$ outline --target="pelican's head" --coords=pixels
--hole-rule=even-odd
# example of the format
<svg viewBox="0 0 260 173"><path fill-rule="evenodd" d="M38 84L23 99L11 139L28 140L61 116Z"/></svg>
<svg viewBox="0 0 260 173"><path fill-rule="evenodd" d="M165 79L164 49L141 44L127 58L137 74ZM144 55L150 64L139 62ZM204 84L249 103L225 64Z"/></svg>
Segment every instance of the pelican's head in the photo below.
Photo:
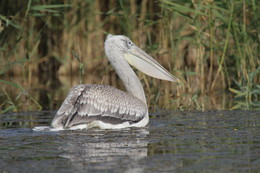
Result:
<svg viewBox="0 0 260 173"><path fill-rule="evenodd" d="M106 39L105 44L105 50L108 57L112 57L109 55L112 54L116 53L116 54L120 53L124 54L129 52L128 51L134 46L134 43L127 37L123 35L113 35L109 34ZM121 57L116 57L119 58Z"/></svg>
<svg viewBox="0 0 260 173"><path fill-rule="evenodd" d="M133 43L128 37L121 35L113 35L109 34L106 39L105 44L105 51L108 58L111 63L115 66L116 62L116 58L125 61L125 59L128 63L144 73L152 77L164 80L166 80L174 82L178 82L179 80L169 72L154 59L149 55Z"/></svg>

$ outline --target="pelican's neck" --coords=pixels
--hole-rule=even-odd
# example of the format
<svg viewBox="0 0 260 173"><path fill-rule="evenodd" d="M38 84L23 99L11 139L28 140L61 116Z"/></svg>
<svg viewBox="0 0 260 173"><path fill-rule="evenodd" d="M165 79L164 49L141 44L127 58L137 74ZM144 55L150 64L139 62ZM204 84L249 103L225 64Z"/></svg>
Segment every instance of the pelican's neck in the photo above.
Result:
<svg viewBox="0 0 260 173"><path fill-rule="evenodd" d="M122 80L127 91L136 97L141 100L146 104L146 99L144 91L141 83L139 79L135 73L127 62L124 58L120 58L114 59L109 58L110 62L114 68L116 72L120 78Z"/></svg>

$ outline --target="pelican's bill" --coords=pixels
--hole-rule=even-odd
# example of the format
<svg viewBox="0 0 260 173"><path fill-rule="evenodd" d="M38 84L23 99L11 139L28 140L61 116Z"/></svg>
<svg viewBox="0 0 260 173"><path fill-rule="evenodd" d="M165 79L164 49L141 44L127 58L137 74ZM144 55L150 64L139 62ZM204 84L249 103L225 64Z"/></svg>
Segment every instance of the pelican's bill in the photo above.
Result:
<svg viewBox="0 0 260 173"><path fill-rule="evenodd" d="M130 64L142 72L152 77L156 78L173 82L177 82L180 80L174 76L169 72L160 64L154 59L149 55L138 47L136 46L135 46L131 48L128 53L125 53L124 56L128 62Z"/></svg>

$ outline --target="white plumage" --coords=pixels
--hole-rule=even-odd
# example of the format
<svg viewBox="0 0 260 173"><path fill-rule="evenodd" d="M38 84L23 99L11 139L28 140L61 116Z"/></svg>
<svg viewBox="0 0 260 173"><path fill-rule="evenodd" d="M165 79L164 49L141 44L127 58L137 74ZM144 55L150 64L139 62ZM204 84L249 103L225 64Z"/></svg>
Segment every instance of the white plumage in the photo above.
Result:
<svg viewBox="0 0 260 173"><path fill-rule="evenodd" d="M157 78L172 81L178 81L178 79L173 76L156 61L146 53L139 48L127 37L120 35L116 36L108 35L108 36L105 42L105 48L106 54L111 64L115 69L120 78L123 82L126 88L127 92L122 91L108 85L88 84L83 84L75 86L71 89L67 97L57 112L52 122L52 127L59 128L68 128L72 129L97 127L105 129L113 129L129 127L142 127L148 124L149 118L145 95L141 83L136 75L129 65L128 62L147 74Z"/></svg>

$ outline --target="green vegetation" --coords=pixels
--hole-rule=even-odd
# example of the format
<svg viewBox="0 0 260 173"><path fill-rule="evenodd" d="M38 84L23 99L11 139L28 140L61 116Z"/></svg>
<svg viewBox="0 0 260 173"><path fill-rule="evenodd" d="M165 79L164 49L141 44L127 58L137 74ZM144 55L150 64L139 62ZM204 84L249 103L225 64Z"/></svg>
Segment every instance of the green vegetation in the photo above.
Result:
<svg viewBox="0 0 260 173"><path fill-rule="evenodd" d="M188 110L197 109L201 110L208 109L259 109L260 91L260 72L259 68L260 64L260 2L255 0L225 0L221 1L207 0L200 1L194 0L162 0L154 1L142 0L138 1L132 0L128 1L120 0L109 1L51 0L42 1L38 0L19 1L11 0L1 0L0 5L0 102L0 112L27 110L57 109L67 94L69 88L78 83L104 83L123 89L113 69L109 66L104 54L103 43L107 33L127 35L138 45L145 50L162 64L181 80L180 84L171 83L154 79L137 72L143 83L150 108L158 108ZM226 93L230 93L235 96L234 105L231 101L225 102Z"/></svg>

